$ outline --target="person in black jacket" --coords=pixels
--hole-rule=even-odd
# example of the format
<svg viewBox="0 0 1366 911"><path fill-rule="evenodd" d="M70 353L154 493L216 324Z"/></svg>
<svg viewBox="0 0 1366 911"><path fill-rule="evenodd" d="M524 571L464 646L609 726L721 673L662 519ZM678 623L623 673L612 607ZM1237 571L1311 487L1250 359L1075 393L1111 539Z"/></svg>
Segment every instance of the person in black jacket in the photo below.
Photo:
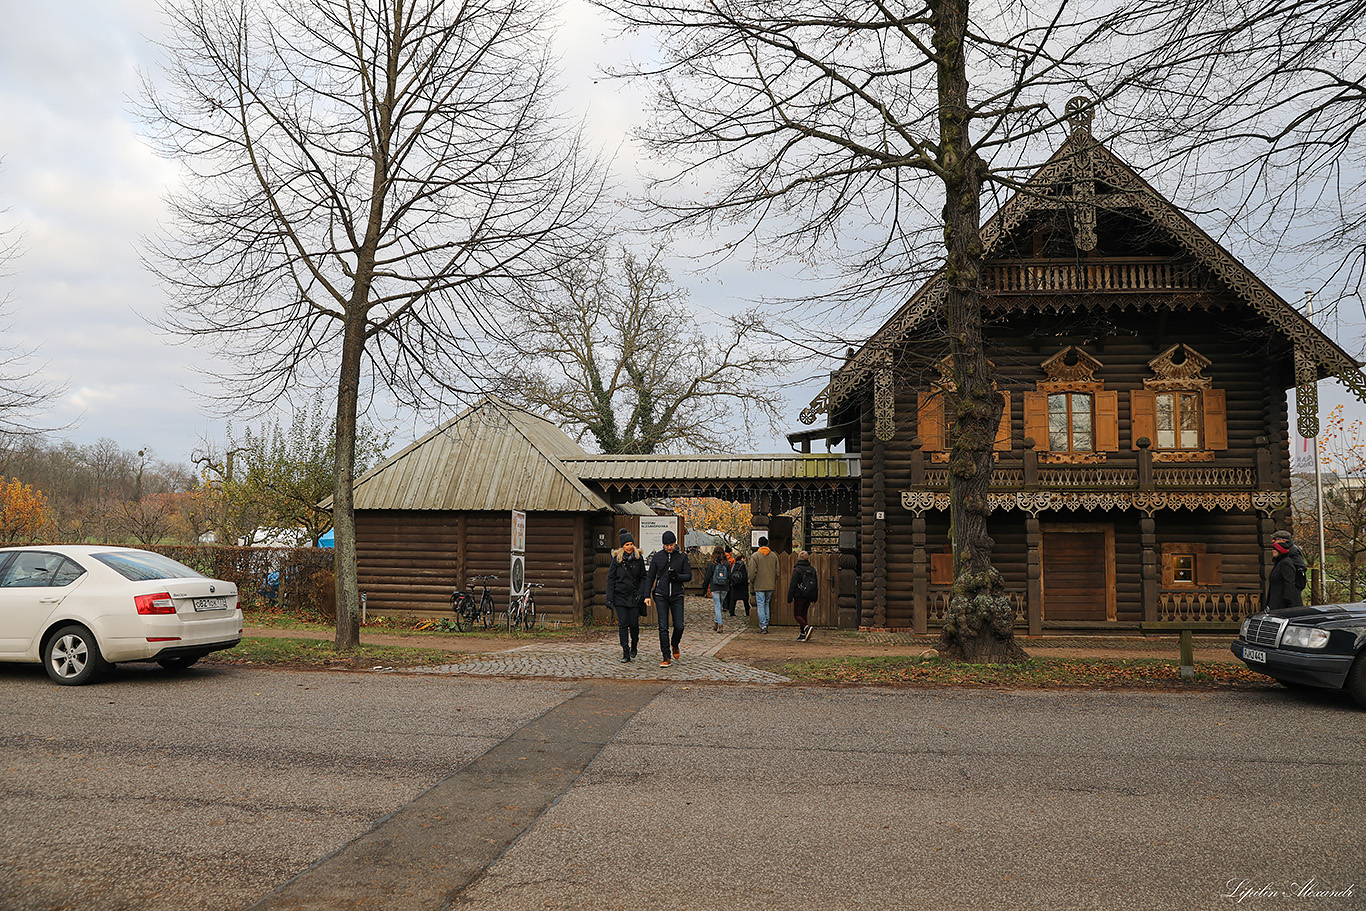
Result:
<svg viewBox="0 0 1366 911"><path fill-rule="evenodd" d="M1301 590L1297 583L1297 569L1307 569L1307 564L1300 549L1294 544L1292 536L1286 531L1278 530L1273 533L1272 544L1274 560L1262 606L1264 610L1274 610L1282 608L1304 606Z"/></svg>
<svg viewBox="0 0 1366 911"><path fill-rule="evenodd" d="M645 607L642 591L645 572L645 560L635 545L632 533L622 528L619 532L619 548L614 550L606 581L606 602L616 612L622 653L622 663L627 663L636 657L640 631L639 621Z"/></svg>
<svg viewBox="0 0 1366 911"><path fill-rule="evenodd" d="M678 548L676 535L671 531L665 531L662 536L663 549L654 553L649 562L645 580L641 590L647 605L655 607L658 616L660 645L663 656L661 667L669 667L672 661L681 659L680 646L684 628L684 584L692 578L692 568L687 555ZM673 628L670 636L670 621Z"/></svg>
<svg viewBox="0 0 1366 911"><path fill-rule="evenodd" d="M797 562L794 567L787 591L787 601L793 604L794 617L799 629L797 641L808 641L813 632L813 627L809 625L807 618L809 607L818 597L818 579L816 571L809 561L809 553L804 550L799 553Z"/></svg>

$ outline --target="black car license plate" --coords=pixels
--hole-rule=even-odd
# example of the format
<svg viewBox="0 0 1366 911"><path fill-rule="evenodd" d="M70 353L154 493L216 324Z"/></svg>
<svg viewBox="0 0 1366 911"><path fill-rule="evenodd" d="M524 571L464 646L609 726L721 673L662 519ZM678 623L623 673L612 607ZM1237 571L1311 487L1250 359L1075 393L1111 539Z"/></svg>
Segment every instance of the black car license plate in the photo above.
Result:
<svg viewBox="0 0 1366 911"><path fill-rule="evenodd" d="M1246 661L1266 664L1267 658L1266 651L1244 647L1242 651L1242 658Z"/></svg>

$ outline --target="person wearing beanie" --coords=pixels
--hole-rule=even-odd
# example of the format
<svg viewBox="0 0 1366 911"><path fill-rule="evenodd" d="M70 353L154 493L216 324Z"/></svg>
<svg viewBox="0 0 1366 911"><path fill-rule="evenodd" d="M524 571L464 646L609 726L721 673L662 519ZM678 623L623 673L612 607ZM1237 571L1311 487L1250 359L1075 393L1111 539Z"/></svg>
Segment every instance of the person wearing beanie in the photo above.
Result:
<svg viewBox="0 0 1366 911"><path fill-rule="evenodd" d="M1307 564L1300 549L1294 542L1289 532L1277 529L1272 536L1273 565L1268 578L1267 589L1262 602L1262 610L1274 610L1283 608L1303 606L1303 599L1297 577L1307 578Z"/></svg>
<svg viewBox="0 0 1366 911"><path fill-rule="evenodd" d="M619 532L619 548L613 551L606 584L606 602L615 612L618 625L620 644L622 648L622 663L628 663L636 657L639 638L639 620L645 609L644 598L642 593L645 561L635 545L632 533L622 528Z"/></svg>
<svg viewBox="0 0 1366 911"><path fill-rule="evenodd" d="M793 605L794 618L798 626L797 641L808 641L814 628L808 624L807 616L810 605L817 599L819 590L818 578L815 570L809 560L809 553L804 550L799 553L787 590L787 601Z"/></svg>
<svg viewBox="0 0 1366 911"><path fill-rule="evenodd" d="M713 599L715 615L714 624L714 632L721 632L723 628L723 613L729 601L730 575L730 565L727 560L727 554L721 550L715 550L712 561L707 565L703 596L710 595Z"/></svg>
<svg viewBox="0 0 1366 911"><path fill-rule="evenodd" d="M692 568L687 556L677 545L677 536L671 531L665 531L662 536L663 548L652 555L640 590L646 605L655 607L658 619L660 645L663 656L661 667L667 667L681 657L680 647L684 628L684 584L692 578Z"/></svg>
<svg viewBox="0 0 1366 911"><path fill-rule="evenodd" d="M770 619L772 598L778 575L778 558L768 546L768 537L760 536L759 541L759 549L752 557L750 563L750 575L755 595L760 633L767 634Z"/></svg>
<svg viewBox="0 0 1366 911"><path fill-rule="evenodd" d="M736 552L730 565L730 586L728 597L727 607L731 616L735 616L737 604L743 600L745 607L745 613L748 618L751 612L751 608L749 596L749 584L748 567L743 553Z"/></svg>

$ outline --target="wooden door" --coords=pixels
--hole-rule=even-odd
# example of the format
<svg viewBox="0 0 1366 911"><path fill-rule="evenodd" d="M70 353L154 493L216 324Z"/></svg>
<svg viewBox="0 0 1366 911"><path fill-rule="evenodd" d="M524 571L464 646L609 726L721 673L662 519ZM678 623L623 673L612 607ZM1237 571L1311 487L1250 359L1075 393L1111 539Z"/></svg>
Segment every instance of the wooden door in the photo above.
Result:
<svg viewBox="0 0 1366 911"><path fill-rule="evenodd" d="M1047 525L1042 528L1042 550L1043 620L1058 622L1079 622L1112 621L1116 619L1114 564L1114 531L1112 525Z"/></svg>
<svg viewBox="0 0 1366 911"><path fill-rule="evenodd" d="M817 553L810 555L809 561L816 571L820 587L820 597L809 606L807 618L809 624L821 628L838 628L838 554ZM792 606L787 600L787 592L792 573L797 561L797 555L792 553L779 553L777 581L773 597L770 621L773 625L783 626L795 624Z"/></svg>

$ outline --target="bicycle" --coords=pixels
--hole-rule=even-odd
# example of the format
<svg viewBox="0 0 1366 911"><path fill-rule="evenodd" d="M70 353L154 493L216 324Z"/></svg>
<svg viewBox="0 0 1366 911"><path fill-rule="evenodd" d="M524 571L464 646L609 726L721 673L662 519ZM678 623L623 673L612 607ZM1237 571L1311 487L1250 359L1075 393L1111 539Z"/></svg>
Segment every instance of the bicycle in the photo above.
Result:
<svg viewBox="0 0 1366 911"><path fill-rule="evenodd" d="M482 595L477 604L470 593L456 590L452 595L452 609L457 627L462 632L468 631L477 625L486 630L494 626L496 613L488 582L497 580L497 575L472 576L470 582L482 585L483 590Z"/></svg>
<svg viewBox="0 0 1366 911"><path fill-rule="evenodd" d="M537 621L536 609L532 589L544 587L541 583L527 583L523 594L513 599L507 614L507 628L510 631L519 625L528 630L534 629Z"/></svg>

